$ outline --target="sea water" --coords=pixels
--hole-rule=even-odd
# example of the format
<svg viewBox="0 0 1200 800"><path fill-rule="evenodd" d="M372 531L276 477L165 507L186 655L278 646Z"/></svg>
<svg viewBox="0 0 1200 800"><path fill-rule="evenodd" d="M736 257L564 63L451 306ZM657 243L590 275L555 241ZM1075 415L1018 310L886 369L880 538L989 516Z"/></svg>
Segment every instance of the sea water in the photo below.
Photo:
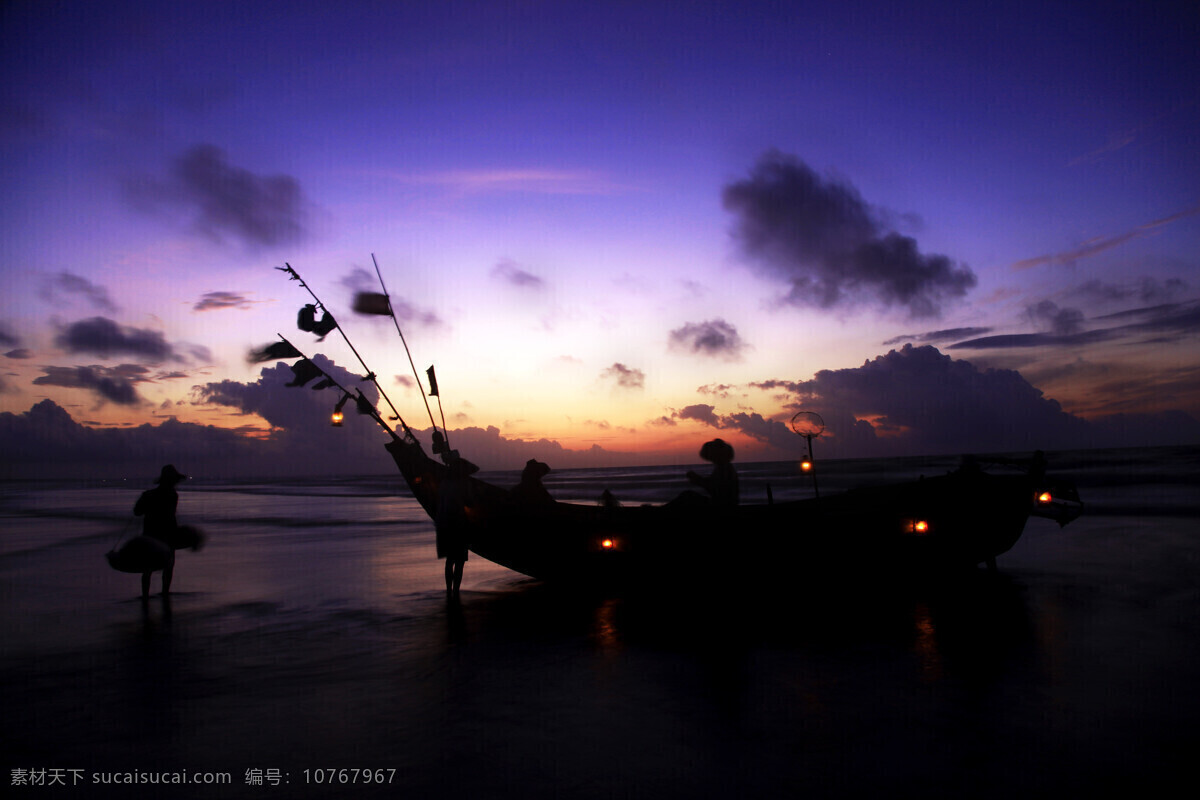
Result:
<svg viewBox="0 0 1200 800"><path fill-rule="evenodd" d="M758 602L706 577L658 599L595 595L546 586L472 556L459 603L447 602L431 523L394 475L238 482L198 476L180 487L179 519L207 533L204 549L179 553L172 596L141 602L139 577L109 570L103 553L139 530L130 510L143 487L121 482L13 482L0 485L0 634L3 642L4 782L55 773L95 793L128 796L131 788L92 779L117 774L227 773L226 785L142 786L144 796L261 796L265 793L325 795L325 777L363 782L361 769L390 770L389 793L416 796L704 797L737 794L1039 796L1117 787L1154 792L1183 775L1197 743L1200 697L1192 680L1200 652L1197 568L1200 557L1200 448L1050 453L1051 473L1076 480L1085 514L1066 528L1034 518L995 576L982 571L960 584L879 591L851 584L816 594L796 586L795 603ZM687 487L682 467L553 471L544 483L560 501L595 502L606 489L626 504L665 502ZM820 492L943 474L957 465L955 457L820 463ZM811 496L813 484L793 463L738 464L745 503ZM789 587L789 564L763 563L761 581ZM516 485L514 472L481 475L499 485Z"/></svg>

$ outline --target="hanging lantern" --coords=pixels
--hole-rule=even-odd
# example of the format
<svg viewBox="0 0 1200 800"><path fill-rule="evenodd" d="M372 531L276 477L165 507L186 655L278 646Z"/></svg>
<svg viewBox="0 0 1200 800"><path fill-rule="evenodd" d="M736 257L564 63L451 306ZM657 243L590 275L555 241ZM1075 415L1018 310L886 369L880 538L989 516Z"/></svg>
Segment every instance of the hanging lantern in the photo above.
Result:
<svg viewBox="0 0 1200 800"><path fill-rule="evenodd" d="M350 398L350 394L345 394L338 402L334 410L331 415L331 424L335 427L342 427L344 418L344 415L342 409L345 404Z"/></svg>

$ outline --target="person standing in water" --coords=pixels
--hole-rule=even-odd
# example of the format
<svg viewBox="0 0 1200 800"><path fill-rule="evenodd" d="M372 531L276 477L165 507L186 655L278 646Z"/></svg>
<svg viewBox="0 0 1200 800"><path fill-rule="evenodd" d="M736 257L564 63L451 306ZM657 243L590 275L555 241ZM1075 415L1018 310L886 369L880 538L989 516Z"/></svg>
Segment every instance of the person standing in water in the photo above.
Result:
<svg viewBox="0 0 1200 800"><path fill-rule="evenodd" d="M169 595L175 561L174 539L177 530L176 511L178 500L176 485L189 477L178 472L173 465L167 465L162 468L156 487L143 493L136 502L133 511L134 515L144 517L143 534L161 542L169 548L169 555L162 572L162 595ZM143 572L142 577L142 599L149 598L152 572Z"/></svg>
<svg viewBox="0 0 1200 800"><path fill-rule="evenodd" d="M437 557L446 559L445 574L447 594L454 597L458 595L468 554L468 509L472 504L472 489L469 476L478 470L477 466L458 456L449 461L445 477L438 488L437 507L435 521Z"/></svg>

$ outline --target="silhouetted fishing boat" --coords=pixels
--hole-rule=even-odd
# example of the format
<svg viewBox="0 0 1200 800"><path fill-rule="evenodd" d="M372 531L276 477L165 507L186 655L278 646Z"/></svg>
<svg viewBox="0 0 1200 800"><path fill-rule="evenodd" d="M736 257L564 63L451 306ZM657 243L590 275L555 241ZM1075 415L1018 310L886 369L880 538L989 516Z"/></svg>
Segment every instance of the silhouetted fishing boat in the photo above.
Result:
<svg viewBox="0 0 1200 800"><path fill-rule="evenodd" d="M798 501L738 506L723 513L702 502L635 506L563 503L524 504L506 490L472 477L473 501L466 514L470 523L469 549L476 554L518 572L547 581L654 581L686 567L771 571L775 562L820 571L832 568L888 567L939 570L994 563L1018 541L1030 516L1050 518L1064 525L1080 515L1081 505L1074 487L1064 482L1050 482L1028 473L994 474L966 465L946 475ZM439 487L446 477L447 466L427 456L418 442L397 436L386 445L412 494L433 519L437 512Z"/></svg>
<svg viewBox="0 0 1200 800"><path fill-rule="evenodd" d="M815 574L835 568L881 567L908 570L940 570L989 564L1019 541L1029 516L1050 518L1064 525L1077 517L1083 508L1071 483L1047 480L1039 452L1008 474L989 473L970 460L946 475L803 500L721 508L697 496L660 505L625 506L615 502L563 503L547 498L533 502L472 476L464 510L468 548L479 556L523 574L548 581L655 582L688 567L687 575L709 568L724 575L759 574L766 583L775 564L786 560L790 569L809 567ZM341 425L341 409L352 397L359 413L370 416L391 438L385 445L415 499L436 521L441 490L449 475L447 464L458 458L437 427L426 399L438 460L431 458L397 412L398 430L392 428L358 389L353 394L325 373L324 383L343 391L334 413L334 425ZM323 372L282 336L270 349L272 357L299 357L304 360L293 367L300 385ZM362 313L393 315L385 292L356 298L355 308ZM309 331L316 308L307 305L301 313L301 328ZM440 398L432 366L428 371L429 396ZM813 430L796 430L808 439L810 458ZM295 280L301 280L289 264L284 270Z"/></svg>

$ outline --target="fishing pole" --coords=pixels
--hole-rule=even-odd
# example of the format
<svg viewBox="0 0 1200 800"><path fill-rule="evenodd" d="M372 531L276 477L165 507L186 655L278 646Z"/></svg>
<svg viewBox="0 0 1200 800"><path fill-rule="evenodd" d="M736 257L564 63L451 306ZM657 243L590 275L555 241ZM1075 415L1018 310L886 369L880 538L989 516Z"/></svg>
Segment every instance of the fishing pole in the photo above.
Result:
<svg viewBox="0 0 1200 800"><path fill-rule="evenodd" d="M406 431L410 430L378 381L376 375L368 366L341 327L335 320L335 326L348 346L367 373L365 379L370 379L392 411L395 419L400 422ZM286 272L292 280L297 280L300 284L312 297L317 305L324 313L329 314L328 310L313 291L290 265L290 263L285 262L285 268L276 267L277 270Z"/></svg>
<svg viewBox="0 0 1200 800"><path fill-rule="evenodd" d="M431 424L436 435L438 429L430 408L427 397L412 356L390 302L390 298L374 253L372 253L372 259L384 296L387 300L387 308L388 314L392 319L403 345L429 417ZM446 443L448 448L448 431L447 433Z"/></svg>

